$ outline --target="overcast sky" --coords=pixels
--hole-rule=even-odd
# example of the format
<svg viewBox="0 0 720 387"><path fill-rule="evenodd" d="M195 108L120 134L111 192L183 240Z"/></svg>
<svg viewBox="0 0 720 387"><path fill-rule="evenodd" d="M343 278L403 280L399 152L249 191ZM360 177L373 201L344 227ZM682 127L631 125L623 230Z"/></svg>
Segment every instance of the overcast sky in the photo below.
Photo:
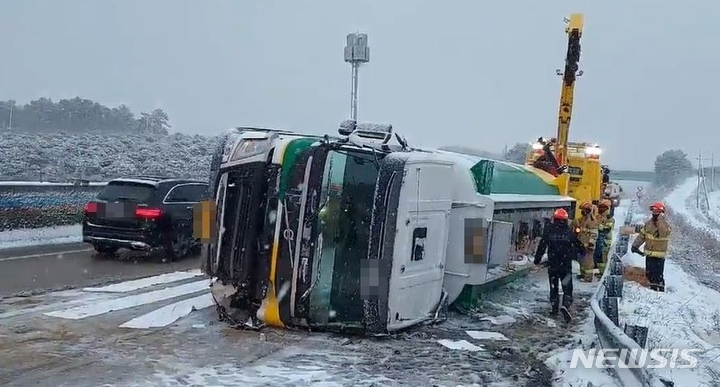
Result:
<svg viewBox="0 0 720 387"><path fill-rule="evenodd" d="M168 111L174 131L213 134L234 125L276 126L317 133L334 132L338 123L349 116L350 66L342 61L346 33L358 31L369 33L371 63L361 68L359 120L389 122L414 145L435 146L458 144L496 151L518 142L556 134L560 79L554 71L563 66L566 44L563 17L574 11L586 14L581 67L586 73L578 80L570 140L598 141L606 150L604 160L616 169L651 169L656 155L669 148L680 148L690 153L720 151L720 134L716 128L717 93L720 89L719 6L710 1L633 0L577 1L382 0L364 1L326 0L211 0L3 0L0 9L0 99L16 99L20 104L45 95L55 99L81 96L112 106L125 103L135 112L160 107Z"/></svg>

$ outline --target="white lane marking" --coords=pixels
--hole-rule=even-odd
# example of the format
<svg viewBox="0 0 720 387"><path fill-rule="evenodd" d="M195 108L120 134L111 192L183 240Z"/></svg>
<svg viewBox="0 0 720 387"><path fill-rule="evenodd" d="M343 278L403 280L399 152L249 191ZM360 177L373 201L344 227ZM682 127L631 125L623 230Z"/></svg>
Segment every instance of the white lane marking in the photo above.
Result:
<svg viewBox="0 0 720 387"><path fill-rule="evenodd" d="M49 294L52 296L57 295L58 299L53 299L47 303L26 309L22 303L16 304L17 300L26 300L23 298L14 298L10 301L3 300L3 307L9 309L20 308L8 311L0 314L0 319L4 319L14 317L21 316L33 313L42 313L49 311L56 310L60 308L67 308L88 303L92 301L104 300L108 300L109 294L95 293L85 293L78 290L71 290L54 293ZM77 297L75 299L63 299L63 298ZM46 296L40 296L45 298Z"/></svg>
<svg viewBox="0 0 720 387"><path fill-rule="evenodd" d="M19 260L25 259L42 257L51 256L57 256L61 255L93 251L93 248L87 248L85 249L72 250L53 252L36 254L20 256L15 256L3 258L0 258L0 262Z"/></svg>
<svg viewBox="0 0 720 387"><path fill-rule="evenodd" d="M209 291L209 286L210 282L207 280L202 280L178 286L166 288L150 292L108 300L91 303L72 308L52 312L44 313L46 316L77 320L104 314L113 311L121 310L165 300L205 290Z"/></svg>
<svg viewBox="0 0 720 387"><path fill-rule="evenodd" d="M187 271L180 271L162 274L154 276L127 281L100 287L90 287L81 289L86 292L117 293L124 293L157 285L169 283L188 279L203 275L203 273L198 269Z"/></svg>
<svg viewBox="0 0 720 387"><path fill-rule="evenodd" d="M173 323L179 319L188 315L194 310L200 310L214 305L214 301L210 292L199 296L177 302L163 307L133 319L119 326L122 328L131 328L140 329L164 327Z"/></svg>

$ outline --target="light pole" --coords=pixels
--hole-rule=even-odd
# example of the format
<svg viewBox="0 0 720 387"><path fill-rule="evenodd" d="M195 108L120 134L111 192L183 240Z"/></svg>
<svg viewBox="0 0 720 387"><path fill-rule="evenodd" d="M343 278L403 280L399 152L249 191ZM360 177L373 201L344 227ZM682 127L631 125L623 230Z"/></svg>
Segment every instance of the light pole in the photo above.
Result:
<svg viewBox="0 0 720 387"><path fill-rule="evenodd" d="M358 107L357 103L358 95L359 69L360 65L364 63L368 63L370 60L369 56L370 52L368 44L368 38L367 34L353 33L347 35L347 43L344 49L344 58L345 62L350 63L352 68L351 75L351 118L357 122L357 113Z"/></svg>
<svg viewBox="0 0 720 387"><path fill-rule="evenodd" d="M12 129L13 114L14 108L14 104L10 103L9 120L7 129L10 130Z"/></svg>

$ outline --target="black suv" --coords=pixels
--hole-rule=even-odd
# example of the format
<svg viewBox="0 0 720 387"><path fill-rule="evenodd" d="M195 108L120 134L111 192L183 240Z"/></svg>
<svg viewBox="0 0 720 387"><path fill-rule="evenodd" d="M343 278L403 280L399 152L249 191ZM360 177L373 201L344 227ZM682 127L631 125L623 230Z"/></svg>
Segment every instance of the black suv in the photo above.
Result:
<svg viewBox="0 0 720 387"><path fill-rule="evenodd" d="M146 251L165 250L165 261L171 261L185 256L190 249L200 245L193 235L193 206L204 199L208 186L206 182L194 180L141 176L143 177L115 179L109 182L97 196L95 201L86 203L82 225L83 241L92 244L97 252L111 254L122 248Z"/></svg>

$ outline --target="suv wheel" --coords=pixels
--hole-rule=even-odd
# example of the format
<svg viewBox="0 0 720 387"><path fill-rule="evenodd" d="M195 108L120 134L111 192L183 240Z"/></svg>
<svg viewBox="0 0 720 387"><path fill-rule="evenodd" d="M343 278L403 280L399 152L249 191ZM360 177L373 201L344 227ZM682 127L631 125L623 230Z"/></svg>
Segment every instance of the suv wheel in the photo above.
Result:
<svg viewBox="0 0 720 387"><path fill-rule="evenodd" d="M108 246L104 245L94 245L94 249L99 253L104 254L114 254L118 251L117 247Z"/></svg>
<svg viewBox="0 0 720 387"><path fill-rule="evenodd" d="M189 253L194 254L200 254L202 250L203 245L200 239L195 239L195 238L191 240L191 245L189 249Z"/></svg>
<svg viewBox="0 0 720 387"><path fill-rule="evenodd" d="M162 260L165 262L170 262L178 260L186 256L190 247L190 239L185 235L177 233L173 238L171 245L166 247L165 252L165 258Z"/></svg>

